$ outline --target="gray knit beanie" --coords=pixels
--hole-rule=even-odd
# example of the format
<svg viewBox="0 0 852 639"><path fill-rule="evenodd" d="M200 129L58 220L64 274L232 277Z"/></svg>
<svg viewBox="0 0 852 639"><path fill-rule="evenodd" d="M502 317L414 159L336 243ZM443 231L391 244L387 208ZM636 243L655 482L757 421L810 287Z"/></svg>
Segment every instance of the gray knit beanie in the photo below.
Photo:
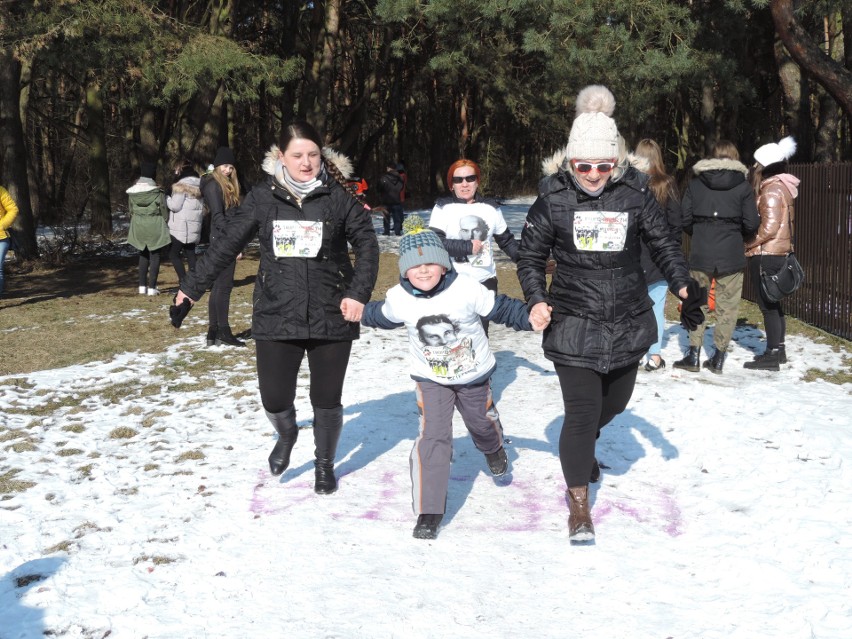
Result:
<svg viewBox="0 0 852 639"><path fill-rule="evenodd" d="M399 249L399 266L400 274L404 277L410 268L424 264L438 264L450 270L451 266L450 259L441 239L435 232L428 228L422 218L417 215L409 215L402 226L404 234L400 240Z"/></svg>
<svg viewBox="0 0 852 639"><path fill-rule="evenodd" d="M590 85L581 90L577 97L576 106L576 116L570 132L567 150L568 159L606 159L619 157L619 134L615 122L612 118L615 106L615 98L608 88L601 85Z"/></svg>

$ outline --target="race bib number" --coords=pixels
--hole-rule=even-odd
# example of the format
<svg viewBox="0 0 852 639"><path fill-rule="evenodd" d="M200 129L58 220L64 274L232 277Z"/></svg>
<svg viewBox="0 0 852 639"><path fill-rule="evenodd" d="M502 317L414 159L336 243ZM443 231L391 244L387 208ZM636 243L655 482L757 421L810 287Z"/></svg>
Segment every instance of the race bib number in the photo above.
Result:
<svg viewBox="0 0 852 639"><path fill-rule="evenodd" d="M312 258L318 255L322 245L322 221L281 220L273 221L272 235L274 256L278 258L293 257Z"/></svg>
<svg viewBox="0 0 852 639"><path fill-rule="evenodd" d="M593 211L577 211L574 215L573 235L575 248L582 251L601 251L614 252L623 250L626 242L629 214L625 212Z"/></svg>

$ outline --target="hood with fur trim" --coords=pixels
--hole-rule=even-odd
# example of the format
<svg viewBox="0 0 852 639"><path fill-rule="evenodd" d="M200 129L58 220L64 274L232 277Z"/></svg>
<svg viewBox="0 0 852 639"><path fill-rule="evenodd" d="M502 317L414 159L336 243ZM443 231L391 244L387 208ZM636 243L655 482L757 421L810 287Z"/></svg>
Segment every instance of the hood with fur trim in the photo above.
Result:
<svg viewBox="0 0 852 639"><path fill-rule="evenodd" d="M746 181L750 170L743 164L736 160L711 158L698 161L693 167L693 172L698 180L711 190L716 191L727 191L735 188Z"/></svg>
<svg viewBox="0 0 852 639"><path fill-rule="evenodd" d="M693 167L693 172L697 175L707 171L718 170L727 170L740 172L747 177L750 170L743 164L737 160L709 158L698 161Z"/></svg>
<svg viewBox="0 0 852 639"><path fill-rule="evenodd" d="M353 174L353 168L351 160L343 154L330 147L323 147L322 152L322 157L332 162L340 171L344 178L350 178ZM273 144L266 153L262 165L263 171L275 178L275 167L278 160L280 150L278 144Z"/></svg>

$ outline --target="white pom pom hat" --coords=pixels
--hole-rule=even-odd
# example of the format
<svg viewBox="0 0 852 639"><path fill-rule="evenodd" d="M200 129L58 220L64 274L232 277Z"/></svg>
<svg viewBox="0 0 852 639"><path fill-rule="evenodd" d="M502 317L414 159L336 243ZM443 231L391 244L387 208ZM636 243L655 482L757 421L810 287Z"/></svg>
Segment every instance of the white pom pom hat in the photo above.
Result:
<svg viewBox="0 0 852 639"><path fill-rule="evenodd" d="M772 164L785 161L794 155L796 148L796 143L792 135L784 138L777 143L772 143L766 144L758 148L754 153L754 160L764 167L766 167Z"/></svg>
<svg viewBox="0 0 852 639"><path fill-rule="evenodd" d="M619 157L619 134L615 122L612 118L616 102L612 93L603 85L590 85L581 90L577 97L575 119L570 132L567 148L568 159L606 159Z"/></svg>

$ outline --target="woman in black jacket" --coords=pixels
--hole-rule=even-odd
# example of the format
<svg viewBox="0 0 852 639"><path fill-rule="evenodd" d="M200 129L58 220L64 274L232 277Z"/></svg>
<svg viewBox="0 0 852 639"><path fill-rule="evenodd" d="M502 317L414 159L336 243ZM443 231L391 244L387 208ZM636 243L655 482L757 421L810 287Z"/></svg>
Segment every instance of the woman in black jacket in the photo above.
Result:
<svg viewBox="0 0 852 639"><path fill-rule="evenodd" d="M287 468L298 431L294 402L300 365L306 353L310 371L310 398L314 413L315 467L315 492L325 495L338 489L333 469L337 444L343 424L342 389L353 340L359 338L359 324L364 306L369 300L377 277L379 258L378 242L370 215L343 184L351 167L347 158L323 148L319 133L307 122L295 122L286 127L279 145L272 145L262 166L268 177L253 188L226 225L222 239L214 243L182 285L174 303L179 306L185 298L197 301L219 272L227 267L256 233L260 242L260 264L253 296L252 335L256 342L258 379L262 404L279 437L268 459L271 473L278 476ZM349 244L355 253L354 265L349 256Z"/></svg>
<svg viewBox="0 0 852 639"><path fill-rule="evenodd" d="M229 221L240 204L240 186L233 153L229 147L219 147L213 162L214 169L201 179L200 186L203 198L211 219L210 244L212 249L223 237ZM213 282L208 301L208 312L209 320L207 338L207 345L226 345L244 347L246 343L234 337L229 322L230 298L232 294L237 255L233 261L220 271Z"/></svg>
<svg viewBox="0 0 852 639"><path fill-rule="evenodd" d="M715 326L713 334L714 349L709 360L704 361L704 367L717 374L722 374L728 347L736 325L743 284L746 261L743 248L744 239L754 234L760 222L753 192L747 180L749 169L739 161L739 154L734 144L726 139L714 143L711 158L700 160L693 168L694 177L689 183L682 201L683 228L691 237L689 261L690 273L702 286L709 287L712 279L716 279L715 298ZM702 322L695 330L689 331L689 347L683 359L674 363L674 367L693 372L700 371L700 354L704 339L706 323Z"/></svg>
<svg viewBox="0 0 852 639"><path fill-rule="evenodd" d="M598 480L601 471L595 457L596 439L601 428L625 409L633 391L640 359L656 339L657 329L640 262L641 240L647 243L653 260L662 270L672 292L684 299L683 320L690 327L700 316L700 289L690 277L678 243L672 238L667 221L647 184L648 176L631 167L623 142L611 117L616 102L608 89L597 84L583 89L577 99L577 115L566 147L544 163L546 176L539 184L539 195L528 214L522 235L517 266L519 279L531 312L531 324L536 331L546 327L542 341L545 356L553 362L561 385L565 414L559 442L559 455L567 487L570 541L587 541L594 538L587 484ZM551 252L556 263L549 290L546 281L546 265Z"/></svg>

